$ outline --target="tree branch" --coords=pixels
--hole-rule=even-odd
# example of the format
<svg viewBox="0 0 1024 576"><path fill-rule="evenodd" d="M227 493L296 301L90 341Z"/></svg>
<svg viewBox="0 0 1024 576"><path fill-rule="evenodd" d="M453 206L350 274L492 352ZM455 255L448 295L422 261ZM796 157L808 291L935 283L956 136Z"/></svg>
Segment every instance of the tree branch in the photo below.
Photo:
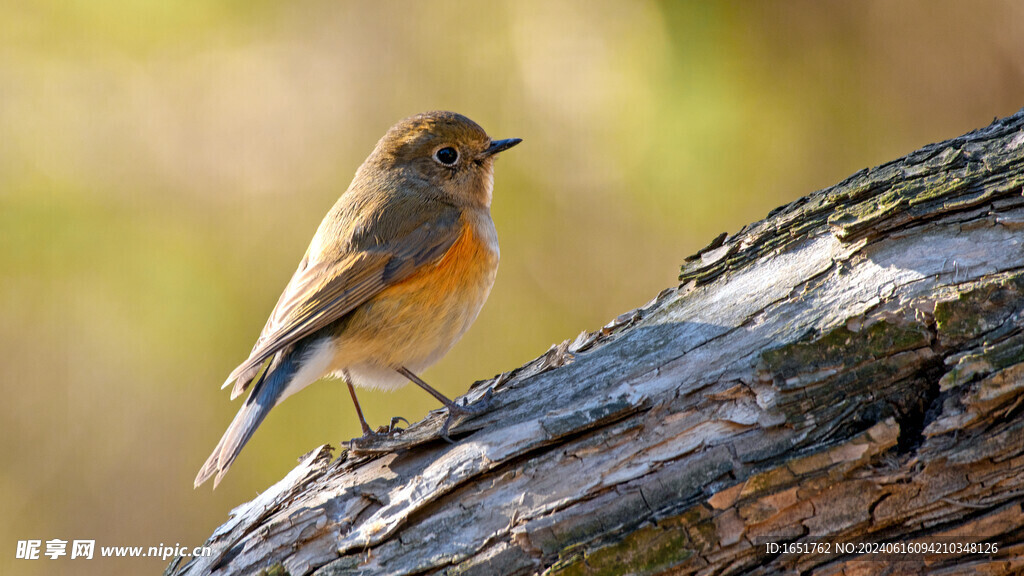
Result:
<svg viewBox="0 0 1024 576"><path fill-rule="evenodd" d="M599 330L562 343L528 365L472 387L470 403L493 388L492 410L452 426L453 446L438 438L445 414L437 411L399 435L374 443L361 443L332 461L330 447L320 447L270 490L239 508L210 538L214 557L176 560L166 574L250 574L265 568L294 574L591 574L772 574L793 569L817 575L876 569L897 556L861 545L937 543L947 548L899 556L908 572L1009 574L1024 567L1024 111L964 136L925 148L784 206L732 236L722 236L684 264L679 284ZM798 549L791 544L831 543L830 548ZM955 544L980 544L972 554Z"/></svg>

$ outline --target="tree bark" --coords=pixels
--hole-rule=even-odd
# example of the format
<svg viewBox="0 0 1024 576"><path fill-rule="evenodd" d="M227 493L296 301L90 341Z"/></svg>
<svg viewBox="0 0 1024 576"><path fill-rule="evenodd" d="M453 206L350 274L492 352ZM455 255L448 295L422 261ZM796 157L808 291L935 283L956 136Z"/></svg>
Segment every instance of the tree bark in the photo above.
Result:
<svg viewBox="0 0 1024 576"><path fill-rule="evenodd" d="M490 410L452 426L453 445L440 439L441 410L385 441L358 443L332 461L332 448L322 446L262 496L237 508L209 540L214 556L173 561L166 574L410 574L699 574L854 573L1009 574L1024 569L1024 110L973 133L925 148L777 209L764 220L719 238L684 264L679 285L663 291L647 306L622 315L597 332L585 333L513 372L474 385L467 396L471 404L493 389Z"/></svg>

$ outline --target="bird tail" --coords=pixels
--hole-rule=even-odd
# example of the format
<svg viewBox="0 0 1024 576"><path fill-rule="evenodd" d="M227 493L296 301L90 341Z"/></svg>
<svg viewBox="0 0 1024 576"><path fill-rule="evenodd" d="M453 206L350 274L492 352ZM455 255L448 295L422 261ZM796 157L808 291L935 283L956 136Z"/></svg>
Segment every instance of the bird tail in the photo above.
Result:
<svg viewBox="0 0 1024 576"><path fill-rule="evenodd" d="M276 366L272 364L257 381L249 395L213 451L195 478L194 485L197 488L215 474L214 487L215 489L242 449L269 412L280 400L298 370L301 354L293 351L281 359Z"/></svg>

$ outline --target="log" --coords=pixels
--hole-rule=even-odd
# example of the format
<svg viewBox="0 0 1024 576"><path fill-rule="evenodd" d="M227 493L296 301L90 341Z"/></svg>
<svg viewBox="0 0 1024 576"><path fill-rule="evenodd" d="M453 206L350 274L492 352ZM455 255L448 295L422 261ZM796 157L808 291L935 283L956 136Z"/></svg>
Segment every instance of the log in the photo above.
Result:
<svg viewBox="0 0 1024 576"><path fill-rule="evenodd" d="M212 557L175 559L165 574L460 574L851 574L856 573L1009 574L1024 570L1024 110L986 127L870 169L771 212L766 219L719 238L684 263L679 281L643 307L624 314L596 332L584 332L517 370L474 384L466 397L471 404L493 392L489 411L451 426L452 445L440 438L444 414L439 410L394 436L339 451L322 445L261 496L236 508L208 540Z"/></svg>

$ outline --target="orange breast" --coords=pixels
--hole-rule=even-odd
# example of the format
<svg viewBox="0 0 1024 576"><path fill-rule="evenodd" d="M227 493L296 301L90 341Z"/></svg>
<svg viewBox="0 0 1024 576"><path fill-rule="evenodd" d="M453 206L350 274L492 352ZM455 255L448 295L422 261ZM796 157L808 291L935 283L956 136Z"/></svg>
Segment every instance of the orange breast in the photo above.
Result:
<svg viewBox="0 0 1024 576"><path fill-rule="evenodd" d="M432 293L433 298L443 300L449 295L456 295L467 290L471 291L492 275L497 263L497 257L481 238L475 227L463 218L463 230L459 237L449 250L435 266L427 266L418 271L402 282L389 288L388 292L401 293L416 293L425 296Z"/></svg>
<svg viewBox="0 0 1024 576"><path fill-rule="evenodd" d="M425 266L400 283L390 286L353 312L352 316L338 342L338 350L333 367L339 369L357 363L370 362L384 366L405 366L423 369L440 359L472 324L488 296L496 274L499 256L490 243L488 232L493 236L493 226L488 217L484 223L464 214L462 221L463 231L447 253L435 264Z"/></svg>

